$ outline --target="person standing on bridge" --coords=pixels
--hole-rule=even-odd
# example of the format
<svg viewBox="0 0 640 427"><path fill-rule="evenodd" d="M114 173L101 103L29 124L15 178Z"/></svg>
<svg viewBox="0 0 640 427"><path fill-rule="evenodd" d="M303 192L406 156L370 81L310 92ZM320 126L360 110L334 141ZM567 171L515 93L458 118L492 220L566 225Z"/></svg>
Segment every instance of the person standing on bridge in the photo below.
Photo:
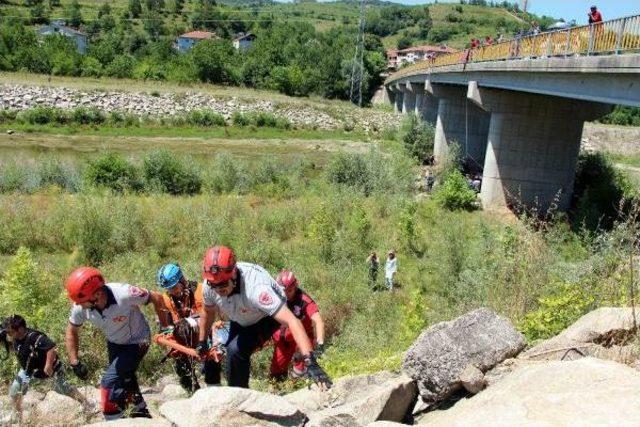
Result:
<svg viewBox="0 0 640 427"><path fill-rule="evenodd" d="M598 11L596 6L595 5L590 8L590 12L588 12L588 16L589 20L588 21L590 25L597 24L601 23L603 20L601 13Z"/></svg>

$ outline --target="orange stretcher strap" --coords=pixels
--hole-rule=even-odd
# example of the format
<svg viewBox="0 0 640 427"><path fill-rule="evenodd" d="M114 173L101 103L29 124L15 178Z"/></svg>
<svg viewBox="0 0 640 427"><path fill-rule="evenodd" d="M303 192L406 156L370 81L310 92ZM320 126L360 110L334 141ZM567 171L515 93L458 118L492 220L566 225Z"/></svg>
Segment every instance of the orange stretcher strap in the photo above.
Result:
<svg viewBox="0 0 640 427"><path fill-rule="evenodd" d="M172 336L168 336L164 334L158 334L154 336L154 342L160 345L170 348L176 352L183 353L181 354L197 359L201 359L195 349L179 344L175 340ZM212 347L204 357L205 360L213 360L220 363L221 356L218 350ZM169 354L173 357L176 357L172 354Z"/></svg>

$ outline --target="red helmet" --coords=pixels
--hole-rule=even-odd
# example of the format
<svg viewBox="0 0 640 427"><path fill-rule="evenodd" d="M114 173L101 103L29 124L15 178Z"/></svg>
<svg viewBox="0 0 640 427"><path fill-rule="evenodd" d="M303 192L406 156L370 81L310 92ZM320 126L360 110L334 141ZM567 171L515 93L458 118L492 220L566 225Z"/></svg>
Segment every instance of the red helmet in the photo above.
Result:
<svg viewBox="0 0 640 427"><path fill-rule="evenodd" d="M69 298L73 301L78 304L89 301L93 297L94 293L105 285L105 281L101 273L98 269L91 267L80 267L73 271L66 281L66 287Z"/></svg>
<svg viewBox="0 0 640 427"><path fill-rule="evenodd" d="M224 283L233 278L236 267L236 260L233 250L225 246L215 246L208 249L205 254L203 261L203 279L214 284Z"/></svg>
<svg viewBox="0 0 640 427"><path fill-rule="evenodd" d="M279 285L285 287L283 288L288 289L291 287L298 287L298 281L296 277L292 271L288 270L283 270L277 275L276 281Z"/></svg>

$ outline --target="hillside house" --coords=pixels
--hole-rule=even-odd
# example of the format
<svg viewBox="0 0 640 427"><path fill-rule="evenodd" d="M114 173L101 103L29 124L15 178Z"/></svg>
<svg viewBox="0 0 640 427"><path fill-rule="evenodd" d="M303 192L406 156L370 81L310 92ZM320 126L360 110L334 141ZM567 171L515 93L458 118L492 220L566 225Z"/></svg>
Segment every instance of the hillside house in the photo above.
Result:
<svg viewBox="0 0 640 427"><path fill-rule="evenodd" d="M180 53L184 53L188 51L196 44L201 41L210 39L217 38L216 34L212 32L202 31L191 31L183 34L178 37L176 43L176 48Z"/></svg>
<svg viewBox="0 0 640 427"><path fill-rule="evenodd" d="M240 50L246 50L251 47L256 38L255 34L250 33L244 34L240 33L233 41L233 45L235 49Z"/></svg>
<svg viewBox="0 0 640 427"><path fill-rule="evenodd" d="M417 62L429 59L444 54L456 52L456 50L445 46L422 45L399 50L390 50L386 52L388 62L387 64L387 68L392 70L400 68L405 63L411 64Z"/></svg>
<svg viewBox="0 0 640 427"><path fill-rule="evenodd" d="M86 53L88 42L88 35L76 29L66 26L66 22L59 20L54 20L48 25L42 27L37 30L38 35L42 37L58 34L71 38L74 42L79 53L84 54Z"/></svg>

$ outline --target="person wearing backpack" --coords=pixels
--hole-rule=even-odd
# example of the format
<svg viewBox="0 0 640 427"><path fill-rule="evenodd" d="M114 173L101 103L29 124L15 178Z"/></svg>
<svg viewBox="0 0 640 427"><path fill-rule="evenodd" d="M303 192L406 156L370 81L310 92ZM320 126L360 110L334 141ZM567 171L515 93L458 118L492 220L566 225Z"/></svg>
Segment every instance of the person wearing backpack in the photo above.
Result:
<svg viewBox="0 0 640 427"><path fill-rule="evenodd" d="M34 381L51 381L56 392L73 398L82 404L85 409L90 409L90 405L85 397L71 384L66 379L63 365L58 357L55 343L43 332L27 327L26 321L22 316L15 314L3 320L1 328L11 340L11 350L17 358L20 368L9 388L9 393L15 410L20 421L22 414L22 399L29 389L30 384Z"/></svg>

